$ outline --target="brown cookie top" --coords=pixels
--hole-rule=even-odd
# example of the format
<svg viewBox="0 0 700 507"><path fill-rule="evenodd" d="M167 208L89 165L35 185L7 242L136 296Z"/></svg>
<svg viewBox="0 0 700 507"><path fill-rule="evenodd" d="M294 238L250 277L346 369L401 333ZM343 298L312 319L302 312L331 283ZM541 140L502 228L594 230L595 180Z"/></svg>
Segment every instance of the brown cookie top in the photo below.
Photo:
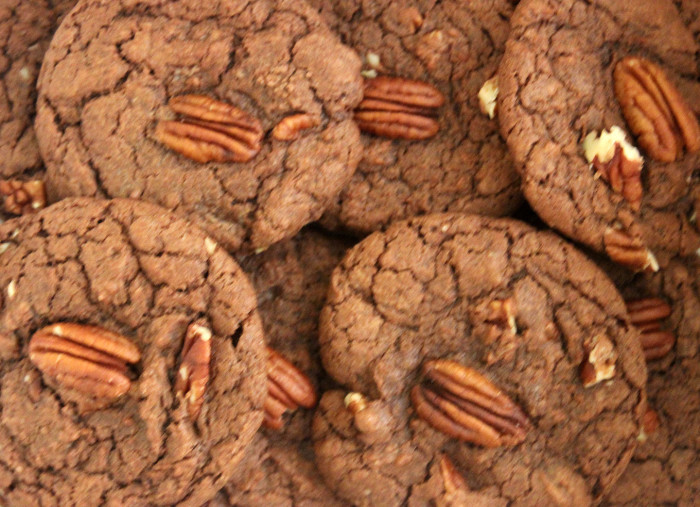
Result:
<svg viewBox="0 0 700 507"><path fill-rule="evenodd" d="M340 496L360 505L393 505L413 501L416 486L428 480L426 470L439 464L445 452L463 474L469 490L495 505L518 501L525 505L545 505L560 497L564 504L583 505L597 500L623 471L635 449L643 404L646 372L636 330L630 325L623 301L608 278L582 254L551 233L539 232L517 221L441 213L392 224L384 233L374 233L350 250L332 276L328 299L320 320L321 354L326 370L345 387L366 397L368 409L353 416L343 402L343 392L324 395L314 420L315 453L319 467L331 488ZM452 360L486 378L471 387L480 392L490 383L513 403L484 405L476 417L492 429L499 426L495 413L513 415L517 428L530 428L523 434L511 428L499 437L500 446L489 448L451 438L433 428L440 415L423 416L425 403L416 404L416 392L426 394L430 388L440 398L449 397L446 384L429 376L432 360ZM432 491L449 491L448 484L438 483Z"/></svg>
<svg viewBox="0 0 700 507"><path fill-rule="evenodd" d="M36 130L46 164L50 198L54 200L71 195L136 197L157 203L195 222L230 251L262 248L298 232L304 224L316 220L353 174L360 155L359 132L349 114L362 97L359 58L323 26L317 13L301 1L201 3L191 0L168 2L141 0L136 2L95 0L83 2L66 17L48 49L39 84ZM203 112L176 114L174 102L192 94L205 96L226 106L234 106L246 120L239 129L229 111L223 120L202 124ZM229 150L201 163L168 148L195 141L210 140L203 144L215 151L225 145ZM274 128L295 115L305 115L312 126L298 131L286 130L287 140L280 140ZM221 162L239 152L256 155L248 162ZM159 126L181 129L166 144ZM193 149L200 154L207 149L199 144Z"/></svg>
<svg viewBox="0 0 700 507"><path fill-rule="evenodd" d="M266 382L263 334L252 287L239 266L213 240L178 217L152 204L129 200L99 201L84 198L65 200L37 214L0 224L0 358L0 406L0 437L4 451L0 461L0 501L8 505L58 504L99 504L201 505L225 485L262 421ZM110 347L109 331L124 337ZM48 338L35 332L54 323ZM72 343L86 343L80 351ZM64 355L51 362L56 353Z"/></svg>
<svg viewBox="0 0 700 507"><path fill-rule="evenodd" d="M687 104L698 104L700 89L683 86L683 81L698 81L697 45L671 1L645 0L634 2L616 1L542 0L524 0L519 3L511 19L512 27L499 73L500 91L498 105L501 130L522 173L525 196L544 221L561 232L635 269L655 269L655 257L693 252L700 244L697 225L690 222L693 205L693 188L699 185L697 170L700 154L681 149L673 162L657 162L625 120L618 97L626 101L635 100L630 86L616 96L614 71L625 57L642 58L659 67L673 87L678 86ZM587 134L610 130L618 126L629 142L639 148L644 160L640 176L634 168L620 185L617 168L597 168L586 159L583 145ZM668 122L665 118L652 128L655 137ZM626 86L634 81L629 73L624 81ZM650 92L639 92L641 103ZM688 105L679 107L693 117ZM625 160L632 160L626 151L622 154ZM633 194L641 189L641 200Z"/></svg>
<svg viewBox="0 0 700 507"><path fill-rule="evenodd" d="M453 0L431 2L382 0L377 2L312 0L311 4L317 6L341 35L342 39L363 57L365 76L393 76L427 82L441 91L446 101L438 111L440 129L435 137L423 141L391 140L370 134L362 135L365 152L357 172L336 203L323 218L324 226L345 228L361 235L383 228L395 220L433 212L450 211L471 212L497 216L511 213L520 203L519 179L503 141L499 135L497 122L480 112L478 93L485 81L494 76L503 51L509 27L508 20L514 7L506 0L482 0L466 2Z"/></svg>
<svg viewBox="0 0 700 507"><path fill-rule="evenodd" d="M0 167L0 179L14 177L33 172L40 168L42 163L33 127L36 97L36 81L46 48L62 14L75 4L76 0L65 0L58 5L42 0L6 0L0 8L0 159L2 163Z"/></svg>

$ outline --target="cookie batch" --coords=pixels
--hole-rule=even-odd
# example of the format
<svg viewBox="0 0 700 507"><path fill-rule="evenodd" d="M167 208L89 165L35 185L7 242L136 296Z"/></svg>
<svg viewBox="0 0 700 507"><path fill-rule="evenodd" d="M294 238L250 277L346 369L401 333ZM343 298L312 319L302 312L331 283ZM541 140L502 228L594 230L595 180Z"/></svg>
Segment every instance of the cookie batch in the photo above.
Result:
<svg viewBox="0 0 700 507"><path fill-rule="evenodd" d="M6 0L0 15L0 505L15 506L511 506L692 506L700 499L700 66L700 2L667 0L456 0L418 1L234 0Z"/></svg>

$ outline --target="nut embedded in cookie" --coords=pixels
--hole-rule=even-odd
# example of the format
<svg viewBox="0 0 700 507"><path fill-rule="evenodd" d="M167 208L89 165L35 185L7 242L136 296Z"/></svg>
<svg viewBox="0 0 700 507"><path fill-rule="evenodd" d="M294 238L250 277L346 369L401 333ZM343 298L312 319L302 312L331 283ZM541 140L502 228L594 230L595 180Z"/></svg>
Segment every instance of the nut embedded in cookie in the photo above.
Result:
<svg viewBox="0 0 700 507"><path fill-rule="evenodd" d="M37 212L45 207L47 201L44 180L19 181L17 180L0 180L0 196L5 197L4 207L6 212L11 214L20 215Z"/></svg>
<svg viewBox="0 0 700 507"><path fill-rule="evenodd" d="M608 228L605 232L604 237L604 244L605 250L609 257L617 263L636 271L650 271L655 272L659 270L659 264L652 252L646 247L641 239L630 236L628 233L621 229Z"/></svg>
<svg viewBox="0 0 700 507"><path fill-rule="evenodd" d="M671 313L671 307L664 301L658 298L646 298L642 299L626 301L627 310L630 316L631 323L640 331L640 338L646 362L661 358L668 354L673 347L675 342L675 337L673 333L661 329L661 320L667 318Z"/></svg>
<svg viewBox="0 0 700 507"><path fill-rule="evenodd" d="M187 327L180 358L180 364L174 386L175 394L186 404L189 417L193 421L197 419L203 404L206 387L209 381L211 352L211 341L212 333L210 329L199 323L192 323Z"/></svg>
<svg viewBox="0 0 700 507"><path fill-rule="evenodd" d="M274 349L267 347L268 359L268 395L265 401L264 425L269 428L279 430L283 425L282 416L287 410L294 411L300 406L306 408L312 408L317 402L316 392L309 378Z"/></svg>

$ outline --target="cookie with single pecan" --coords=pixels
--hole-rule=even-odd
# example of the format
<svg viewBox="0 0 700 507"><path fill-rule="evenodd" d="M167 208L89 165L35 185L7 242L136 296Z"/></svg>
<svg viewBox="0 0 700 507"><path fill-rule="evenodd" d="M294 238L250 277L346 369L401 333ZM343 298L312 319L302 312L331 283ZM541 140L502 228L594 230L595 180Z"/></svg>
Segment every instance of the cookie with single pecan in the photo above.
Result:
<svg viewBox="0 0 700 507"><path fill-rule="evenodd" d="M365 98L354 115L363 132L364 156L354 176L337 201L323 217L322 222L326 227L341 228L363 235L385 227L393 221L427 213L451 211L503 216L513 212L521 202L519 178L498 130L497 120L481 112L480 89L494 75L503 52L513 8L511 1L497 0L419 2L414 0L368 2L356 0L333 1L311 0L346 43L362 56L365 82Z"/></svg>
<svg viewBox="0 0 700 507"><path fill-rule="evenodd" d="M317 463L329 486L343 498L357 505L392 505L426 503L449 494L470 495L469 505L594 505L622 473L634 452L644 409L646 371L637 333L627 317L624 301L606 275L576 249L549 232L540 232L518 221L453 214L439 214L397 222L382 233L374 233L350 250L331 278L331 285L320 323L321 356L326 370L345 390L327 392L320 401L313 427ZM444 455L459 473L445 475Z"/></svg>
<svg viewBox="0 0 700 507"><path fill-rule="evenodd" d="M227 483L262 422L267 383L263 333L254 292L244 272L213 239L173 214L150 203L122 199L112 200L67 199L38 213L0 224L0 406L0 439L2 443L0 501L5 506L49 505L127 505L202 505Z"/></svg>
<svg viewBox="0 0 700 507"><path fill-rule="evenodd" d="M566 235L598 251L634 271L656 271L673 255L693 253L700 245L700 230L693 218L697 190L700 185L697 169L700 158L700 128L697 117L700 88L687 84L697 82L700 71L697 58L698 43L670 0L615 1L525 0L518 4L512 18L512 28L499 72L500 91L498 102L501 131L522 175L522 186L527 200L547 224Z"/></svg>
<svg viewBox="0 0 700 507"><path fill-rule="evenodd" d="M230 251L261 249L297 233L303 225L317 219L349 180L359 160L361 148L359 132L351 113L362 97L359 57L324 26L318 14L302 1L247 2L240 0L208 3L186 0L170 2L89 0L67 15L47 52L39 85L36 127L39 144L47 166L47 187L51 202L67 196L135 197L157 203L196 223Z"/></svg>

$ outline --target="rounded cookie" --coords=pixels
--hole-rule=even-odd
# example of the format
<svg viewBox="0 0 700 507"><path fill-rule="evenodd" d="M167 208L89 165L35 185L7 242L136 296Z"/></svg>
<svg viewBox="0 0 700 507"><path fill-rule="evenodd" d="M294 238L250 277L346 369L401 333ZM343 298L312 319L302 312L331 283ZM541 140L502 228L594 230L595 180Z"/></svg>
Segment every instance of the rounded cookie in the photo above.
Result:
<svg viewBox="0 0 700 507"><path fill-rule="evenodd" d="M541 232L514 220L440 213L396 223L382 233L373 233L350 251L333 274L327 302L320 316L320 337L323 364L331 376L356 394L346 399L340 391L327 393L320 402L313 426L317 463L328 484L339 496L359 505L394 505L434 499L436 495L469 493L486 505L583 505L596 503L625 468L635 448L645 397L646 372L636 330L629 323L623 300L603 272L571 246L549 232ZM469 405L465 391L451 390L450 381L485 396L468 410L478 419L455 424L454 406ZM444 453L464 475L465 487L445 473ZM461 440L466 428L472 428L484 446ZM448 428L452 438L433 428ZM439 409L447 400L454 408Z"/></svg>
<svg viewBox="0 0 700 507"><path fill-rule="evenodd" d="M230 251L259 249L297 233L304 224L317 219L353 174L360 155L359 132L350 114L361 98L360 61L353 51L341 44L305 2L288 0L249 2L240 0L202 4L194 0L178 0L174 2L89 0L70 12L57 32L46 55L39 83L36 127L39 144L47 166L47 185L52 201L71 195L136 197L160 204L195 222ZM169 148L195 143L188 157ZM239 156L256 155L245 163ZM310 122L302 126L298 114ZM207 154L214 158L190 158ZM273 129L282 123L282 133ZM191 104L199 99L201 108Z"/></svg>
<svg viewBox="0 0 700 507"><path fill-rule="evenodd" d="M566 235L634 269L658 269L656 257L690 253L700 245L697 225L692 223L693 191L699 184L697 170L700 155L691 143L685 151L682 146L672 162L657 161L632 126L628 126L618 99L622 100L628 113L639 110L628 104L637 96L640 104L651 91L634 92L634 66L642 59L657 67L674 89L682 81L698 81L697 43L670 1L646 0L631 3L623 1L525 0L519 3L511 19L511 31L499 72L500 93L498 100L500 127L523 177L522 186L526 198L545 222ZM700 100L699 90L681 86L685 105L674 99L674 115L681 110L692 122L696 120L690 106ZM600 167L596 165L593 137L604 130L610 131L609 144L600 142ZM665 126L673 130L678 127L659 117L646 139L660 134ZM629 143L640 148L643 164L640 169L638 157L622 141L622 136ZM639 83L648 78L653 70L642 70ZM607 160L618 147L622 148L618 158ZM677 97L670 91L664 91L663 97Z"/></svg>
<svg viewBox="0 0 700 507"><path fill-rule="evenodd" d="M311 4L317 6L340 34L342 39L363 57L364 73L369 83L374 76L389 76L421 81L437 87L446 101L438 110L439 131L435 137L423 141L391 140L367 133L363 134L364 156L354 176L337 201L324 216L321 223L330 228L341 227L362 235L383 228L393 221L417 215L441 211L468 212L497 216L509 214L517 208L521 201L518 176L506 147L498 132L497 122L481 112L478 94L484 82L494 76L504 48L513 7L508 0L469 1L447 0L426 3L412 0L370 2L313 0Z"/></svg>
<svg viewBox="0 0 700 507"><path fill-rule="evenodd" d="M0 501L3 505L203 505L224 486L261 424L266 390L266 370L263 334L252 287L237 263L209 237L180 218L152 204L122 199L107 201L69 198L39 213L0 224L0 393L1 416Z"/></svg>
<svg viewBox="0 0 700 507"><path fill-rule="evenodd" d="M262 319L267 344L281 354L307 376L318 392L328 381L321 367L318 348L318 318L324 303L332 270L336 267L351 244L347 238L329 235L307 227L293 238L277 244L260 254L240 258L241 268L249 274L258 296L258 308ZM313 458L310 430L312 411L301 408L285 416L282 430L265 429L259 436L226 489L227 497L232 505L337 505L338 501L320 479Z"/></svg>

